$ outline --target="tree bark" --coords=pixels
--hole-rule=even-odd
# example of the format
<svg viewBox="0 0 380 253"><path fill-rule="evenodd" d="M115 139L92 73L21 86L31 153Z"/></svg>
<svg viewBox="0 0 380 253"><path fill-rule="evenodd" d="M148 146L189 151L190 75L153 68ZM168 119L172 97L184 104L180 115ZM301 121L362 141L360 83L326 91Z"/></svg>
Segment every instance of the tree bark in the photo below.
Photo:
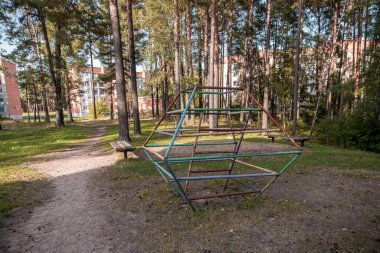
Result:
<svg viewBox="0 0 380 253"><path fill-rule="evenodd" d="M35 49L36 55L38 59L39 69L41 73L39 74L42 75L43 71L43 64L41 55L40 50L39 43L40 45L39 37L37 34L36 28L33 22L34 21L31 22L32 30L34 35L35 45ZM43 105L45 116L45 122L50 122L50 118L48 104L47 91L45 82L45 78L41 78L42 84L42 93Z"/></svg>
<svg viewBox="0 0 380 253"><path fill-rule="evenodd" d="M136 74L136 60L135 53L134 30L133 24L132 7L132 0L126 0L127 21L128 25L129 51L131 66L131 82L132 104L133 113L134 127L134 135L136 136L140 136L141 134L140 119L139 115L138 100L137 79Z"/></svg>
<svg viewBox="0 0 380 253"><path fill-rule="evenodd" d="M233 42L232 37L232 19L228 20L227 37L227 73L226 79L227 87L232 87L232 46ZM231 101L231 93L228 93L227 96L227 107L231 107L232 102Z"/></svg>
<svg viewBox="0 0 380 253"><path fill-rule="evenodd" d="M353 17L353 21L352 25L353 29L353 33L352 44L353 42L352 51L352 58L353 56L352 65L352 78L355 83L354 88L354 99L353 108L351 108L352 113L353 111L353 110L357 105L359 90L357 85L356 87L356 60L357 62L356 55L356 12L354 12ZM357 1L356 3L356 0L354 2L354 8L355 8Z"/></svg>
<svg viewBox="0 0 380 253"><path fill-rule="evenodd" d="M158 118L159 118L159 89L157 85L156 88L156 110L155 117Z"/></svg>
<svg viewBox="0 0 380 253"><path fill-rule="evenodd" d="M179 51L179 23L178 4L178 0L173 0L174 23L174 48L175 52L174 75L175 90L176 94L180 92L180 61L179 56L180 58ZM180 109L181 105L181 96L178 96L178 98L176 102L176 110ZM178 124L179 119L178 116L176 120Z"/></svg>
<svg viewBox="0 0 380 253"><path fill-rule="evenodd" d="M264 93L263 102L263 106L264 110L268 111L269 107L269 86L270 64L269 54L270 46L270 29L271 7L271 0L267 0L267 5L266 26L266 32L265 51L265 55L264 62L265 60L264 87L263 91ZM268 127L268 117L266 113L262 111L262 129L267 129Z"/></svg>
<svg viewBox="0 0 380 253"><path fill-rule="evenodd" d="M114 81L111 81L110 88L110 119L113 120L114 120L114 109L113 94L114 89L113 82Z"/></svg>
<svg viewBox="0 0 380 253"><path fill-rule="evenodd" d="M64 126L63 109L62 105L61 104L61 85L58 81L56 77L54 68L53 57L51 51L47 29L44 15L41 10L38 10L38 16L41 23L41 27L43 32L43 34L45 41L45 45L47 53L48 59L49 68L50 76L54 85L55 91L55 96L56 118L56 126L60 126L58 127Z"/></svg>
<svg viewBox="0 0 380 253"><path fill-rule="evenodd" d="M198 42L197 47L198 53L197 57L198 63L198 86L202 86L203 82L202 75L202 27L201 22L199 22L198 31ZM203 106L203 97L201 93L199 96L199 108L202 108Z"/></svg>
<svg viewBox="0 0 380 253"><path fill-rule="evenodd" d="M203 38L204 36L204 76L205 86L208 86L209 79L208 76L208 72L209 60L208 62L209 56L208 38L209 24L210 23L209 16L209 8L208 5L205 9L204 31Z"/></svg>
<svg viewBox="0 0 380 253"><path fill-rule="evenodd" d="M302 17L303 13L302 6L302 0L298 0L298 15L297 30L296 49L295 70L295 77L293 89L293 102L292 106L293 114L293 120L292 135L295 136L297 131L297 122L298 111L297 109L299 101L299 73L300 63L299 65L301 51L300 50L301 44L302 22Z"/></svg>
<svg viewBox="0 0 380 253"><path fill-rule="evenodd" d="M358 26L357 45L357 53L356 51L357 56L357 60L354 77L355 77L355 94L356 104L359 98L360 80L361 74L360 76L361 64L361 51L362 31L362 11L361 0L358 0L359 9L358 18Z"/></svg>
<svg viewBox="0 0 380 253"><path fill-rule="evenodd" d="M115 54L115 71L116 79L117 101L118 118L119 128L119 140L125 140L129 141L130 139L129 131L128 126L128 119L126 97L125 81L124 72L122 50L121 38L119 18L118 9L118 5L117 0L109 0L110 15L111 21L113 38L113 42Z"/></svg>
<svg viewBox="0 0 380 253"><path fill-rule="evenodd" d="M65 98L62 83L62 71L61 50L61 43L59 39L59 37L62 31L62 27L60 23L56 24L56 32L55 53L55 59L56 65L55 63L56 71L57 91L56 90L58 103L56 106L57 111L56 114L56 125L59 126L64 126L64 112L63 114L64 102Z"/></svg>
<svg viewBox="0 0 380 253"><path fill-rule="evenodd" d="M95 84L94 79L94 72L93 61L92 46L92 42L91 33L88 33L89 45L90 56L91 72L91 81L92 95L92 99L93 111L94 119L97 119L96 104Z"/></svg>
<svg viewBox="0 0 380 253"><path fill-rule="evenodd" d="M218 34L217 25L217 0L212 0L211 7L211 21L210 44L210 55L208 75L209 77L209 86L218 86L218 67L217 69L218 63L218 37L217 32ZM209 96L209 108L217 108L217 97L214 93ZM209 116L209 124L210 128L217 128L217 115L211 114Z"/></svg>

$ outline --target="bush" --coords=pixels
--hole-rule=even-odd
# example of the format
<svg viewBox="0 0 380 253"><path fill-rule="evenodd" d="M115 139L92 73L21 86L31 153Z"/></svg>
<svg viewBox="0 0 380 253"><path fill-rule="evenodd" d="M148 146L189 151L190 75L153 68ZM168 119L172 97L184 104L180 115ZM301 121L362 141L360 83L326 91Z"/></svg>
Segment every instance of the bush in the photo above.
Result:
<svg viewBox="0 0 380 253"><path fill-rule="evenodd" d="M108 115L109 113L108 106L107 108L106 100L103 98L99 98L101 99L97 100L95 104L96 108L96 113L98 118L104 117ZM91 103L89 113L89 118L93 119L94 117L93 113L93 109L92 102Z"/></svg>
<svg viewBox="0 0 380 253"><path fill-rule="evenodd" d="M372 151L380 153L380 120L364 120L360 117L354 114L351 118L335 119L326 119L321 121L317 126L315 132L317 141L324 144L332 145L345 148L356 148L368 151Z"/></svg>

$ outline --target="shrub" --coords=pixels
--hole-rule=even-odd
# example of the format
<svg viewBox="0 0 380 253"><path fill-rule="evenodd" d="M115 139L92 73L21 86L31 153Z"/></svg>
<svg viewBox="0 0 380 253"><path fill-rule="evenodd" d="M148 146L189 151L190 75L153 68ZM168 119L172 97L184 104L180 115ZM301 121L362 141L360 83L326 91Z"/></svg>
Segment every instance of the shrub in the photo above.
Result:
<svg viewBox="0 0 380 253"><path fill-rule="evenodd" d="M104 98L99 98L101 99L97 100L95 104L96 108L96 113L98 118L104 117L108 115L109 114L109 110L107 106L106 101ZM89 113L89 118L93 119L94 117L93 113L93 109L92 102L91 103Z"/></svg>
<svg viewBox="0 0 380 253"><path fill-rule="evenodd" d="M356 148L368 151L372 151L380 153L380 121L378 120L372 121L364 120L356 115L349 118L337 119L327 119L323 120L317 125L315 133L316 138L319 143L326 144L346 148Z"/></svg>

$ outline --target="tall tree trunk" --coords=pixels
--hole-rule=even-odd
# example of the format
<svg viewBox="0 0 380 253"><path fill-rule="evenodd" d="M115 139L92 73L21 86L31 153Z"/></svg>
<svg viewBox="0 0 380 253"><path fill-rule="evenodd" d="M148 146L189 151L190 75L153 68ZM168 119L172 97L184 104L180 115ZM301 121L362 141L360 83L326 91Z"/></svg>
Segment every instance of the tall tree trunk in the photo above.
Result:
<svg viewBox="0 0 380 253"><path fill-rule="evenodd" d="M269 54L270 46L270 29L271 7L271 0L267 0L267 5L266 26L266 31L265 52L265 56L264 60L265 64L264 83L264 89L263 107L267 112L269 108L269 97L268 99L269 93L269 86L270 64ZM267 129L268 127L268 117L266 113L262 111L262 129Z"/></svg>
<svg viewBox="0 0 380 253"><path fill-rule="evenodd" d="M366 69L366 58L367 42L368 32L369 14L369 5L370 5L369 1L366 1L365 15L365 19L364 36L363 54L363 58L362 71L364 73Z"/></svg>
<svg viewBox="0 0 380 253"><path fill-rule="evenodd" d="M67 107L69 119L70 122L74 122L73 118L71 102L71 93L70 84L68 83L66 84L67 98Z"/></svg>
<svg viewBox="0 0 380 253"><path fill-rule="evenodd" d="M141 136L140 117L139 117L138 98L137 84L136 69L135 49L134 34L133 22L132 9L132 0L126 0L127 21L128 25L129 51L131 66L131 82L132 104L133 113L134 127L134 135L137 136Z"/></svg>
<svg viewBox="0 0 380 253"><path fill-rule="evenodd" d="M204 31L203 38L204 36L204 74L205 86L208 86L209 84L208 70L209 64L209 49L208 44L209 44L208 40L209 22L210 24L209 13L209 8L208 5L205 9Z"/></svg>
<svg viewBox="0 0 380 253"><path fill-rule="evenodd" d="M165 58L163 63L164 77L163 88L162 97L163 95L162 102L162 108L163 112L166 112L169 98L168 97L168 88L169 84L168 77L168 72L166 60Z"/></svg>
<svg viewBox="0 0 380 253"><path fill-rule="evenodd" d="M62 28L61 24L59 22L56 26L56 32L55 53L55 59L56 63L55 65L56 69L57 91L57 96L58 104L56 116L56 125L59 126L64 126L64 115L63 111L65 100L64 92L62 84L62 70L61 49L61 43L59 39L59 36L61 36Z"/></svg>
<svg viewBox="0 0 380 253"><path fill-rule="evenodd" d="M357 105L359 91L359 87L357 86L356 85L356 66L357 62L356 55L356 12L355 10L353 17L353 21L352 25L353 29L353 33L352 44L353 44L352 49L352 58L353 56L352 65L352 78L355 84L354 87L354 101L353 106L351 109L352 113L353 111L353 110ZM355 7L357 2L354 0L354 9Z"/></svg>
<svg viewBox="0 0 380 253"><path fill-rule="evenodd" d="M39 43L40 45L39 37L37 34L36 28L33 22L31 22L32 29L34 36L33 35L35 42L35 50L38 60L40 74L42 77L43 69L43 64L41 55L40 50ZM44 78L39 78L42 82L42 92L43 106L45 114L45 122L50 122L50 118L48 105L47 90Z"/></svg>
<svg viewBox="0 0 380 253"><path fill-rule="evenodd" d="M175 55L174 72L174 76L175 90L176 94L180 92L180 61L179 56L180 58L179 45L179 23L178 4L178 0L173 0L174 23L174 45ZM176 108L177 110L181 108L181 96L178 96L178 98L176 102ZM179 120L177 116L177 118L177 124Z"/></svg>
<svg viewBox="0 0 380 253"><path fill-rule="evenodd" d="M43 32L48 59L49 68L50 76L54 85L55 91L55 97L56 117L56 126L60 126L58 127L64 126L63 110L63 106L61 104L61 85L58 81L56 77L54 68L53 57L51 51L47 29L44 15L40 9L38 12L39 19L41 23L41 27Z"/></svg>
<svg viewBox="0 0 380 253"><path fill-rule="evenodd" d="M333 116L333 104L332 106L333 98L332 86L333 84L333 79L336 68L336 49L335 51L337 36L337 27L338 7L339 9L338 3L335 3L334 6L333 14L333 18L331 28L331 59L329 67L327 85L328 92L327 103L327 118L332 118Z"/></svg>
<svg viewBox="0 0 380 253"><path fill-rule="evenodd" d="M250 95L251 94L253 94L253 30L253 25L254 5L254 0L250 0L249 14L248 23L248 44L247 59L248 79L248 83L249 83L248 87ZM269 19L270 21L270 16ZM270 33L269 36L270 38Z"/></svg>
<svg viewBox="0 0 380 253"><path fill-rule="evenodd" d="M192 19L192 0L188 0L187 3L186 7L187 17L187 31L186 29L187 37L187 62L187 71L189 76L192 77L193 75L192 55L192 50L191 35L192 27L191 29Z"/></svg>
<svg viewBox="0 0 380 253"><path fill-rule="evenodd" d="M355 96L357 102L359 98L360 79L361 77L360 71L361 69L361 51L362 31L362 21L363 17L362 12L362 4L361 0L358 0L359 9L358 18L358 27L357 46L357 53L356 51L357 57L357 62L354 76L355 80Z"/></svg>
<svg viewBox="0 0 380 253"><path fill-rule="evenodd" d="M90 59L91 69L91 81L92 97L92 101L93 111L94 119L97 119L96 104L95 84L94 79L94 69L93 62L92 45L92 39L90 31L88 34L89 46Z"/></svg>
<svg viewBox="0 0 380 253"><path fill-rule="evenodd" d="M188 0L187 3L186 7L187 17L187 62L188 60L187 67L188 71L187 69L188 74L191 79L193 78L193 74L192 53L192 43L191 39L192 29L191 24L192 26L192 0ZM195 114L191 114L190 117L190 123L194 125L195 125ZM195 108L195 101L194 98L191 104L191 108Z"/></svg>
<svg viewBox="0 0 380 253"><path fill-rule="evenodd" d="M218 57L218 39L217 32L218 34L217 25L217 0L212 0L211 7L211 21L210 44L210 55L208 75L209 77L209 86L218 86L218 74L217 67L218 61L217 63ZM210 128L217 128L217 116L212 113L209 116L209 124ZM214 93L209 96L209 108L216 108L217 104L214 103L218 100Z"/></svg>
<svg viewBox="0 0 380 253"><path fill-rule="evenodd" d="M151 87L151 106L152 118L156 117L155 116L155 112L154 99L154 88L152 84Z"/></svg>
<svg viewBox="0 0 380 253"><path fill-rule="evenodd" d="M27 112L28 118L28 122L29 124L31 120L30 119L30 102L28 88L28 82L26 82L25 85L25 90L27 102Z"/></svg>
<svg viewBox="0 0 380 253"><path fill-rule="evenodd" d="M114 52L115 54L115 71L116 79L117 101L118 118L119 128L119 140L125 140L129 141L130 139L128 125L128 119L126 97L125 81L124 72L122 50L121 38L119 18L118 9L118 5L117 0L109 0L110 14L112 28Z"/></svg>
<svg viewBox="0 0 380 253"><path fill-rule="evenodd" d="M204 78L205 86L211 86L209 78L209 69L210 65L209 61L210 55L209 53L211 49L209 50L209 42L208 38L210 24L209 11L210 8L209 3L205 9L204 20L204 48ZM210 95L208 94L206 95L205 96L205 100L202 106L206 108L210 107ZM205 113L204 116L202 120L205 122L207 119L206 120L207 115ZM210 39L211 41L211 36Z"/></svg>
<svg viewBox="0 0 380 253"><path fill-rule="evenodd" d="M342 37L341 46L342 54L340 58L339 73L340 90L339 93L339 102L338 115L341 119L344 115L344 95L345 91L344 86L345 81L344 76L344 70L345 64L347 60L347 54L346 50L345 45L348 45L348 38L346 32L348 24L346 22L342 30Z"/></svg>
<svg viewBox="0 0 380 253"><path fill-rule="evenodd" d="M31 81L33 90L33 106L34 120L35 124L37 121L37 102L38 100L36 87L35 82L34 76L32 73L31 77Z"/></svg>
<svg viewBox="0 0 380 253"><path fill-rule="evenodd" d="M113 94L114 88L113 83L111 80L110 89L110 119L113 120L114 120L114 109Z"/></svg>
<svg viewBox="0 0 380 253"><path fill-rule="evenodd" d="M301 49L300 51L301 44L302 22L303 9L302 8L302 0L298 0L298 15L297 30L296 49L295 70L295 76L293 90L293 102L292 106L293 114L293 119L292 136L296 135L297 129L297 125L298 119L297 121L298 109L297 111L299 100L299 82L300 62L299 64Z"/></svg>
<svg viewBox="0 0 380 253"><path fill-rule="evenodd" d="M202 75L202 27L201 22L199 22L198 31L198 41L197 48L198 54L197 52L198 64L198 86L202 86L203 82ZM201 93L199 96L199 108L202 108L203 106L203 97ZM206 66L205 67L206 69Z"/></svg>
<svg viewBox="0 0 380 253"><path fill-rule="evenodd" d="M227 37L227 73L226 79L227 87L232 87L232 46L233 42L232 35L232 20L230 19L228 20ZM229 93L227 93L227 107L231 107L231 94Z"/></svg>
<svg viewBox="0 0 380 253"><path fill-rule="evenodd" d="M156 112L155 114L156 118L159 118L159 89L157 85L156 88Z"/></svg>
<svg viewBox="0 0 380 253"><path fill-rule="evenodd" d="M218 20L217 7L218 1L216 0L215 3L215 10L214 15L215 23L214 35L215 37L213 47L214 53L213 55L214 59L213 64L214 62L214 74L213 81L214 79L213 86L219 87L219 45ZM215 94L212 95L213 99L213 108L218 108L220 107L219 102L219 95ZM216 115L212 115L213 119L213 126L216 127L218 126L218 116Z"/></svg>

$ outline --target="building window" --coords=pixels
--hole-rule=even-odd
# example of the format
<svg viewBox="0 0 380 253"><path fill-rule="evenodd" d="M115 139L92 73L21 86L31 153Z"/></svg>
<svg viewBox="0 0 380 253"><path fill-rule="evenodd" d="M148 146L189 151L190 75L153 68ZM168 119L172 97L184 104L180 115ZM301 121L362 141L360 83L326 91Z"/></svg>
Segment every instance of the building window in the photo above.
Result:
<svg viewBox="0 0 380 253"><path fill-rule="evenodd" d="M0 103L4 103L4 98L0 98Z"/></svg>
<svg viewBox="0 0 380 253"><path fill-rule="evenodd" d="M5 112L5 108L4 107L0 107L0 113L4 113Z"/></svg>
<svg viewBox="0 0 380 253"><path fill-rule="evenodd" d="M3 92L3 91L0 87L0 94L4 93Z"/></svg>

